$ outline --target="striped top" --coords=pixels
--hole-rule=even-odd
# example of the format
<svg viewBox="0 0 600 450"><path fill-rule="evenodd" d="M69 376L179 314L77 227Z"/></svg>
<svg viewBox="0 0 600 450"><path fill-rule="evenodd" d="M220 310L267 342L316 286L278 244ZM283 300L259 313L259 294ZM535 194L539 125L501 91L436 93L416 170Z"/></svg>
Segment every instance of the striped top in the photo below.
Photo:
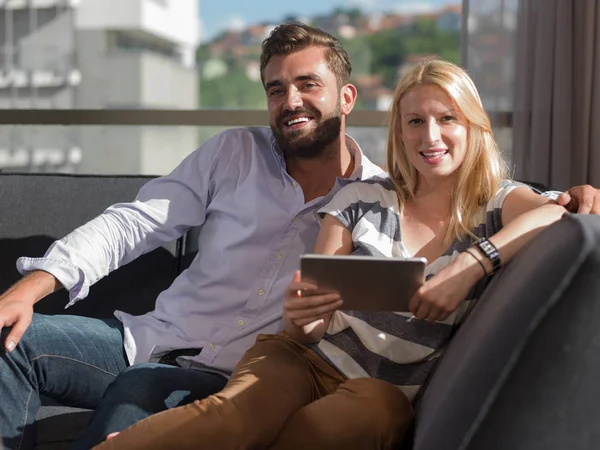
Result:
<svg viewBox="0 0 600 450"><path fill-rule="evenodd" d="M313 348L349 378L374 377L396 384L411 400L423 384L456 327L461 321L469 307L481 294L488 280L483 278L472 290L460 306L446 320L432 323L420 320L407 321L410 313L392 312L335 311L325 337ZM319 210L320 217L330 214L339 220L352 234L353 254L383 257L411 257L403 243L397 195L390 179L385 175L345 186L325 207ZM503 202L509 192L523 184L504 180L499 189L487 205L482 207L476 218L477 227L472 230L477 237L490 237L502 228L501 215ZM427 265L425 273L428 280L475 242L470 236L462 240L456 240L439 258Z"/></svg>

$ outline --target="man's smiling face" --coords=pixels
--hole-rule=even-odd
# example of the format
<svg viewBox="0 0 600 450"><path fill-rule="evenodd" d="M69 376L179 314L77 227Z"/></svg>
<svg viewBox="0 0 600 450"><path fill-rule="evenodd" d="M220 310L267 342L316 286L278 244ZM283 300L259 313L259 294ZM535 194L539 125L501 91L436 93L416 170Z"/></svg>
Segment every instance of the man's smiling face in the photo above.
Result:
<svg viewBox="0 0 600 450"><path fill-rule="evenodd" d="M265 87L271 127L279 147L287 155L299 158L311 158L321 155L331 143L340 138L342 118L340 93L335 75L328 67L324 47L310 47L284 56L272 56L264 70Z"/></svg>

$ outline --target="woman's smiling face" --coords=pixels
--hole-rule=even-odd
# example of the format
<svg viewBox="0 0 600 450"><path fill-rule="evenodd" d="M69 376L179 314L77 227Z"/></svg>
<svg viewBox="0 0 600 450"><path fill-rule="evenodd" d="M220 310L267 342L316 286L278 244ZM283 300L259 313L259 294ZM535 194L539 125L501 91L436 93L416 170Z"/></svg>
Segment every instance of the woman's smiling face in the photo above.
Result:
<svg viewBox="0 0 600 450"><path fill-rule="evenodd" d="M432 84L420 84L407 91L400 100L401 120L401 132L404 150L409 161L415 168L418 173L418 184L436 184L455 173L463 161L467 150L468 138L467 122L455 105L449 95L439 86Z"/></svg>

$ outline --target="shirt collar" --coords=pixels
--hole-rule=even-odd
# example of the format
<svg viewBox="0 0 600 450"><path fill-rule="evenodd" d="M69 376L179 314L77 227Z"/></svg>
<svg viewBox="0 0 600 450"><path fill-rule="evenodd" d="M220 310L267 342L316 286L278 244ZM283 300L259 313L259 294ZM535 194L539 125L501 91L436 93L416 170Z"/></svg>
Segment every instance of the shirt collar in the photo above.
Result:
<svg viewBox="0 0 600 450"><path fill-rule="evenodd" d="M347 134L345 136L346 145L354 160L354 168L349 177L345 178L338 177L338 181L344 184L361 179L368 178L384 171L374 164L363 154L362 150L356 140ZM274 155L276 156L284 170L286 169L286 163L282 151L277 144L274 136L271 132L271 148Z"/></svg>

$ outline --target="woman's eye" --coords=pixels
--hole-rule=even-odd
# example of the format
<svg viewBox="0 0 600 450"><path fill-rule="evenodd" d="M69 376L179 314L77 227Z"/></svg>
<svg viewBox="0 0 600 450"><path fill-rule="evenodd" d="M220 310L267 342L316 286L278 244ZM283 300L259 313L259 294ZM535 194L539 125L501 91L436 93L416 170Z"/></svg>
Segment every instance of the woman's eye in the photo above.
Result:
<svg viewBox="0 0 600 450"><path fill-rule="evenodd" d="M447 115L442 117L442 121L451 121L455 120L455 117L450 115Z"/></svg>
<svg viewBox="0 0 600 450"><path fill-rule="evenodd" d="M421 123L422 123L421 119L416 119L416 118L414 119L410 119L408 123L410 125L417 125Z"/></svg>

